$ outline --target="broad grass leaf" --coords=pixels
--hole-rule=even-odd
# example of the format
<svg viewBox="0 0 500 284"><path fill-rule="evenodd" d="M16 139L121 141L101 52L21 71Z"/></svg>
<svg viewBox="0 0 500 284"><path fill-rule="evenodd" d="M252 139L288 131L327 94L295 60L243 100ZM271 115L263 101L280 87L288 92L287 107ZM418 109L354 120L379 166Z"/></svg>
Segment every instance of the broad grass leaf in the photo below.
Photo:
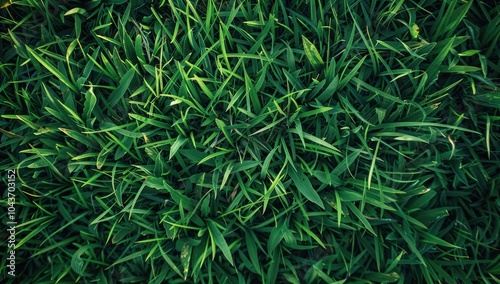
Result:
<svg viewBox="0 0 500 284"><path fill-rule="evenodd" d="M184 280L186 280L189 274L189 266L191 258L192 247L187 240L183 245L182 248L180 258L183 268L183 274Z"/></svg>
<svg viewBox="0 0 500 284"><path fill-rule="evenodd" d="M467 50L458 54L461 57L465 57L472 56L481 52L481 50Z"/></svg>
<svg viewBox="0 0 500 284"><path fill-rule="evenodd" d="M258 255L258 249L256 243L259 242L259 241L254 233L250 232L246 232L245 235L245 242L247 246L248 250L249 257L251 262L254 267L258 274L262 273L262 270Z"/></svg>
<svg viewBox="0 0 500 284"><path fill-rule="evenodd" d="M318 237L318 235L313 232L308 226L306 222L306 224L299 223L301 222L294 221L293 223L297 226L297 228L302 230L319 244L322 248L326 249L326 247L322 240Z"/></svg>
<svg viewBox="0 0 500 284"><path fill-rule="evenodd" d="M23 58L28 58L29 55L28 54L27 48L28 48L19 38L15 33L10 30L8 30L9 34L16 49L17 54ZM9 0L3 0L6 1L11 1Z"/></svg>
<svg viewBox="0 0 500 284"><path fill-rule="evenodd" d="M266 175L268 171L271 161L273 158L275 154L276 150L276 148L273 148L268 154L264 161L262 165L260 176L261 179L263 179Z"/></svg>
<svg viewBox="0 0 500 284"><path fill-rule="evenodd" d="M96 160L96 165L97 169L101 169L104 165L106 161L107 157L110 153L115 147L115 146L108 143L99 153Z"/></svg>
<svg viewBox="0 0 500 284"><path fill-rule="evenodd" d="M371 232L374 236L378 236L369 222L360 210L351 202L345 202L345 203L352 213L360 220L364 227L366 229Z"/></svg>
<svg viewBox="0 0 500 284"><path fill-rule="evenodd" d="M95 95L93 91L93 87L91 85L89 89L85 94L85 99L83 113L83 119L87 121L92 118L92 111L93 111L95 106L96 106L97 101L97 97Z"/></svg>
<svg viewBox="0 0 500 284"><path fill-rule="evenodd" d="M42 217L30 220L38 225L34 227L32 231L31 231L26 235L21 238L17 243L15 247L16 249L23 246L24 244L29 242L31 240L37 235L46 230L48 226L56 220L55 216L45 216L43 217Z"/></svg>
<svg viewBox="0 0 500 284"><path fill-rule="evenodd" d="M310 201L318 205L323 209L325 209L323 202L318 193L314 189L311 183L304 173L298 172L293 168L289 168L288 174L293 181L296 187L299 191L305 197ZM298 165L296 168L301 169Z"/></svg>
<svg viewBox="0 0 500 284"><path fill-rule="evenodd" d="M428 76L429 83L433 83L436 80L439 73L439 68L444 60L445 59L452 48L455 40L455 36L454 38L449 39L447 43L440 51L437 57L431 62L426 71L426 72Z"/></svg>
<svg viewBox="0 0 500 284"><path fill-rule="evenodd" d="M313 171L313 175L320 181L325 184L336 187L342 185L343 182L342 181L338 176L336 176L329 172L325 171L315 170L317 171Z"/></svg>
<svg viewBox="0 0 500 284"><path fill-rule="evenodd" d="M322 58L317 49L312 42L309 41L306 37L302 35L302 39L304 50L305 53L308 60L313 67L313 68L318 69L322 68L324 66L324 62Z"/></svg>
<svg viewBox="0 0 500 284"><path fill-rule="evenodd" d="M85 264L81 257L87 250L92 249L98 247L98 245L96 244L90 244L83 246L76 251L73 255L71 259L71 267L75 273L76 273L81 276L90 275L92 274L86 273L85 272Z"/></svg>
<svg viewBox="0 0 500 284"><path fill-rule="evenodd" d="M120 258L110 265L109 267L112 267L121 263L124 263L134 259L139 258L144 255L148 253L149 253L149 249L145 249L143 250L137 251L133 253ZM141 261L143 261L142 259Z"/></svg>
<svg viewBox="0 0 500 284"><path fill-rule="evenodd" d="M135 72L134 68L130 68L120 80L120 81L117 88L113 90L109 96L108 100L108 104L110 108L113 108L123 97L129 88L136 71Z"/></svg>
<svg viewBox="0 0 500 284"><path fill-rule="evenodd" d="M228 142L233 146L234 146L233 139L230 137L232 137L228 131L227 130L227 125L221 120L216 118L215 121L217 126L221 131L224 135Z"/></svg>
<svg viewBox="0 0 500 284"><path fill-rule="evenodd" d="M335 168L331 173L331 175L338 177L339 177L348 170L353 162L355 161L362 151L361 149L356 149L351 153L344 158Z"/></svg>
<svg viewBox="0 0 500 284"><path fill-rule="evenodd" d="M413 24L413 25L410 30L411 35L414 39L418 38L418 37L420 30L417 24Z"/></svg>
<svg viewBox="0 0 500 284"><path fill-rule="evenodd" d="M343 88L345 86L351 81L361 68L362 67L365 60L368 56L367 55L363 57L362 57L352 69L350 69L349 73L342 77L338 86L339 89ZM346 66L344 70L345 71L348 69L349 65L346 65ZM356 60L354 59L350 60L352 61ZM344 72L341 74L344 75Z"/></svg>
<svg viewBox="0 0 500 284"><path fill-rule="evenodd" d="M484 106L489 106L491 107L500 108L500 91L491 91L493 92L483 93L468 97L469 98L467 99L476 104Z"/></svg>
<svg viewBox="0 0 500 284"><path fill-rule="evenodd" d="M183 194L181 190L177 190L173 188L167 182L164 178L158 177L148 176L145 181L145 185L158 190L166 189L170 194L172 198L178 206L182 201L182 206L189 211L194 209L194 203L192 199Z"/></svg>
<svg viewBox="0 0 500 284"><path fill-rule="evenodd" d="M230 264L234 266L234 261L231 252L225 239L223 235L219 230L215 222L211 220L208 220L207 223L210 234L213 239L213 240L217 246L222 252L224 256L229 262Z"/></svg>
<svg viewBox="0 0 500 284"><path fill-rule="evenodd" d="M88 14L86 10L82 8L75 8L71 9L64 13L64 16L67 16L75 14L79 14L83 16L87 16Z"/></svg>
<svg viewBox="0 0 500 284"><path fill-rule="evenodd" d="M429 233L422 231L420 232L419 232L422 236L422 241L427 243L434 244L441 246L446 247L457 249L461 249L461 247L450 243L445 241L442 239Z"/></svg>
<svg viewBox="0 0 500 284"><path fill-rule="evenodd" d="M224 155L230 153L234 151L233 149L226 149L224 150L220 150L216 152L205 157L198 162L198 165L203 164L208 164L206 163L211 161L210 160L215 158L216 157Z"/></svg>
<svg viewBox="0 0 500 284"><path fill-rule="evenodd" d="M171 257L169 257L162 247L162 246L158 240L159 247L158 245L158 247L162 256L165 261L170 267L173 270L178 274L176 275L183 276L182 274L174 262L172 261Z"/></svg>
<svg viewBox="0 0 500 284"><path fill-rule="evenodd" d="M412 233L409 229L409 226L405 224L404 228L400 227L402 226L397 224L393 226L392 226L399 234L405 241L410 249L417 257L421 262L423 265L427 267L427 265L422 255L418 249L417 247L417 243L414 238Z"/></svg>
<svg viewBox="0 0 500 284"><path fill-rule="evenodd" d="M289 132L297 134L301 138L301 142L304 138L306 139L313 142L332 150L331 153L336 154L340 154L337 152L339 152L338 148L325 141L324 140L307 133L304 132L300 133L298 131L302 129L292 128L294 129L290 129Z"/></svg>
<svg viewBox="0 0 500 284"><path fill-rule="evenodd" d="M256 161L244 161L234 164L234 169L233 167L232 173L235 173L243 171L250 173L254 171L261 163L262 162Z"/></svg>
<svg viewBox="0 0 500 284"><path fill-rule="evenodd" d="M170 149L169 158L169 160L171 160L177 152L188 140L189 139L182 137L180 134L172 145Z"/></svg>

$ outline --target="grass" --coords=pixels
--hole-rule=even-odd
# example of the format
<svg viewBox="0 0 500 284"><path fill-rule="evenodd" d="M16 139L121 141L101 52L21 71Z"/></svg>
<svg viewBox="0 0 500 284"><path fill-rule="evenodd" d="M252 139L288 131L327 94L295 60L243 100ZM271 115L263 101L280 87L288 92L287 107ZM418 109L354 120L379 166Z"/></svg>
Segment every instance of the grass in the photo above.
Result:
<svg viewBox="0 0 500 284"><path fill-rule="evenodd" d="M500 104L499 26L500 10L498 2L460 1L308 1L178 1L96 0L90 1L16 0L0 2L0 107L1 155L0 170L16 169L16 278L9 277L6 265L0 266L1 283L457 283L498 283L500 278L499 238ZM8 252L7 241L2 241L2 250ZM7 223L7 210L1 219Z"/></svg>

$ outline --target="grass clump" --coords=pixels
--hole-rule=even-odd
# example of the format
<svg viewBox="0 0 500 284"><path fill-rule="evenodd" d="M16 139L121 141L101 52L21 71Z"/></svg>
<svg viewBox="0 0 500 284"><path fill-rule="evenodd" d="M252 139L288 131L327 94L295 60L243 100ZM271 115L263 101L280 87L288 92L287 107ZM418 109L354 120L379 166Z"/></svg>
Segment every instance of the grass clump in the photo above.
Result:
<svg viewBox="0 0 500 284"><path fill-rule="evenodd" d="M475 1L176 1L141 1L99 0L87 1L12 1L0 10L1 81L0 92L2 170L17 169L16 247L17 279L8 276L6 266L0 267L2 281L44 283L447 283L496 283L500 279L499 237L499 89L499 6Z"/></svg>

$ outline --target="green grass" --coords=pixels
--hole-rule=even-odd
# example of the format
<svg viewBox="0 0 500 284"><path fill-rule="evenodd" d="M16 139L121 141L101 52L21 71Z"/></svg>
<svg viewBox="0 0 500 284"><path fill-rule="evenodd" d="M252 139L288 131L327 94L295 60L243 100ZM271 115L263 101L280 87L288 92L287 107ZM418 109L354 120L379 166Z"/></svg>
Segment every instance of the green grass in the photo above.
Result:
<svg viewBox="0 0 500 284"><path fill-rule="evenodd" d="M500 7L496 1L361 1L262 1L94 0L90 1L16 0L0 2L0 93L0 169L7 184L7 169L16 169L16 279L8 276L7 255L2 252L1 283L499 283L500 276L499 238L500 178ZM7 252L8 231L3 230L1 250ZM1 203L7 208L7 193ZM7 209L1 219L7 224Z"/></svg>

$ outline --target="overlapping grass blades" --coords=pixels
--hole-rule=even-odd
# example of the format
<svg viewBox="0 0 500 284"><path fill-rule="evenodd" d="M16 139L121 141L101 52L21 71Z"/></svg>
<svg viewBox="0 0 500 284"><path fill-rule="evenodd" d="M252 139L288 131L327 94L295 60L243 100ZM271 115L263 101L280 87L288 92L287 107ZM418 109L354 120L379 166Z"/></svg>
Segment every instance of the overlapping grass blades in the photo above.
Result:
<svg viewBox="0 0 500 284"><path fill-rule="evenodd" d="M0 9L0 94L1 168L18 170L16 199L17 236L16 259L19 279L7 278L7 266L0 267L2 281L48 283L188 283L493 283L500 278L499 239L499 97L499 6L475 1L211 1L138 1L106 0L80 1L22 0Z"/></svg>

